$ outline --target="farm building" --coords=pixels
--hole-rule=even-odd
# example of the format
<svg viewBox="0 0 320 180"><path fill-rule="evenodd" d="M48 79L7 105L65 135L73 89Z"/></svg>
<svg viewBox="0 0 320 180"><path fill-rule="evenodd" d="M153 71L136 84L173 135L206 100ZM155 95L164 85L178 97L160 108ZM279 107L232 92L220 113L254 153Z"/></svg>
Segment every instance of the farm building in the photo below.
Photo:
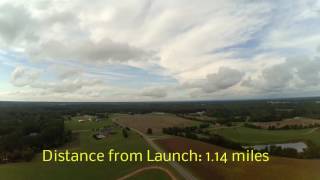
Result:
<svg viewBox="0 0 320 180"><path fill-rule="evenodd" d="M105 138L106 136L102 134L98 133L99 134L94 134L93 137L94 138L97 140L99 140Z"/></svg>
<svg viewBox="0 0 320 180"><path fill-rule="evenodd" d="M87 122L89 120L79 119L78 122L81 123Z"/></svg>
<svg viewBox="0 0 320 180"><path fill-rule="evenodd" d="M100 129L98 133L97 133L92 136L96 139L101 139L105 138L110 135L116 134L116 133L113 128L114 127L106 127L101 129Z"/></svg>

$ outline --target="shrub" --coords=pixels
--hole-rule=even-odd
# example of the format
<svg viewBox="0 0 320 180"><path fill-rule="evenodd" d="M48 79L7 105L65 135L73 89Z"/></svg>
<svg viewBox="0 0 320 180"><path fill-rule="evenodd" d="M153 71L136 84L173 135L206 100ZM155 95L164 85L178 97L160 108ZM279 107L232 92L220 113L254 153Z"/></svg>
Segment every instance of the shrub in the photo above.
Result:
<svg viewBox="0 0 320 180"><path fill-rule="evenodd" d="M151 128L148 128L147 130L147 134L151 134L149 135L153 134L153 132Z"/></svg>
<svg viewBox="0 0 320 180"><path fill-rule="evenodd" d="M124 138L128 138L128 133L126 129L123 129L122 132Z"/></svg>

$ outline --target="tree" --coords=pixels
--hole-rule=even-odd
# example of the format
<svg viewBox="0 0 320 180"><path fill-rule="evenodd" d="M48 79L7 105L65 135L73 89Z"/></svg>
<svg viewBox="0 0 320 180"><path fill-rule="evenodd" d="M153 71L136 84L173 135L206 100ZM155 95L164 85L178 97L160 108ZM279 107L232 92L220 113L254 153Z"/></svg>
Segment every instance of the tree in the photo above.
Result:
<svg viewBox="0 0 320 180"><path fill-rule="evenodd" d="M124 129L123 128L122 133L124 137L124 138L128 138L128 133L126 129Z"/></svg>
<svg viewBox="0 0 320 180"><path fill-rule="evenodd" d="M151 128L148 128L147 130L147 134L151 134L149 135L153 134L153 132Z"/></svg>

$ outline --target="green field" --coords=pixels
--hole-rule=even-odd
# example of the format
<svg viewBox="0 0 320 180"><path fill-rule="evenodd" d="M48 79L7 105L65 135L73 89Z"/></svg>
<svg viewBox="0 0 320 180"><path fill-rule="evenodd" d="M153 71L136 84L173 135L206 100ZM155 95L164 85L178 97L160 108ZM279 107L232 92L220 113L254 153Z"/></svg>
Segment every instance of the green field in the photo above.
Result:
<svg viewBox="0 0 320 180"><path fill-rule="evenodd" d="M257 129L242 127L233 127L235 128L212 129L209 131L212 133L218 134L223 136L229 139L239 143L252 145L257 144L266 144L290 142L302 141L306 141L309 140L313 142L318 145L320 145L320 131L318 128L317 130L311 129L288 130L269 130Z"/></svg>
<svg viewBox="0 0 320 180"><path fill-rule="evenodd" d="M54 180L66 180L75 179L79 180L96 179L116 179L144 166L149 165L145 162L137 163L92 162L72 163L46 163L41 161L41 154L38 154L36 158L31 162L15 163L0 165L0 179L9 180L35 180L39 179ZM92 136L92 129L112 124L111 120L107 120L99 122L90 122L80 123L75 120L66 121L66 127L75 131L78 137L77 143L71 143L71 145L64 148L74 151L104 152L108 149L113 148L119 151L134 152L144 152L148 147L140 136L133 132L129 132L129 136L127 139L123 137L120 127L115 128L116 134L108 137L102 140L95 140ZM163 179L162 172L156 171L160 173L152 172L154 179Z"/></svg>

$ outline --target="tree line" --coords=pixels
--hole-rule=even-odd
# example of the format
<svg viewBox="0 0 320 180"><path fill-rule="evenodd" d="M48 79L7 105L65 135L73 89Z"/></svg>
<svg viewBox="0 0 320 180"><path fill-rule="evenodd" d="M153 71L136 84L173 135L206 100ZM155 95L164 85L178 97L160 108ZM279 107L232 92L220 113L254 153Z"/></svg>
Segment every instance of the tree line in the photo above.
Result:
<svg viewBox="0 0 320 180"><path fill-rule="evenodd" d="M0 163L23 161L30 161L34 156L38 152L43 149L48 149L58 147L71 140L71 132L65 129L64 124L64 119L59 115L54 113L46 112L38 112L35 110L30 112L26 111L18 111L12 110L6 113L2 112L0 116Z"/></svg>

